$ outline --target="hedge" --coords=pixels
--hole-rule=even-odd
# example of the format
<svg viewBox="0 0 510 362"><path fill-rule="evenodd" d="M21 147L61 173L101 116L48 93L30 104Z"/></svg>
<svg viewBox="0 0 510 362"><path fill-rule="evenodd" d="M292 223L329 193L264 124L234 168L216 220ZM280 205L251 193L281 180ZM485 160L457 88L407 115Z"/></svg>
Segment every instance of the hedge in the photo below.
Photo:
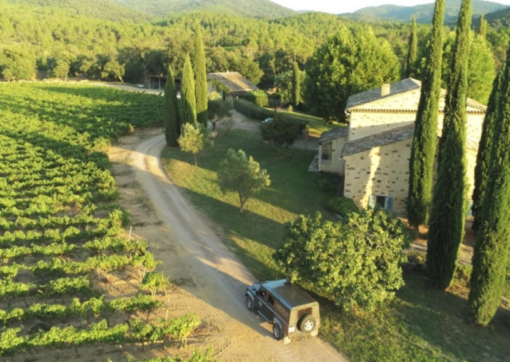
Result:
<svg viewBox="0 0 510 362"><path fill-rule="evenodd" d="M249 101L260 107L265 107L269 106L269 97L268 95L265 91L259 90L247 93L242 96L245 100Z"/></svg>
<svg viewBox="0 0 510 362"><path fill-rule="evenodd" d="M275 113L274 111L262 108L250 102L243 99L234 99L234 109L245 116L253 119L262 120L275 117ZM292 115L284 113L278 113L281 117L288 121L290 121L299 124L298 131L300 133L305 129L308 124L308 122L302 119L296 117Z"/></svg>

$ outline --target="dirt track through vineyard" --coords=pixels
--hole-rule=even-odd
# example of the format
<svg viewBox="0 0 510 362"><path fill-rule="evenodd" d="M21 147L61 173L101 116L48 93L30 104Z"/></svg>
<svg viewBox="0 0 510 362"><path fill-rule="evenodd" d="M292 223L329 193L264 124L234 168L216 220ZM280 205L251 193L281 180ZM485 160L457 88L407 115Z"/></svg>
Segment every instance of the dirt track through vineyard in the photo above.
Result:
<svg viewBox="0 0 510 362"><path fill-rule="evenodd" d="M215 357L223 362L236 361L250 362L267 361L295 362L316 361L326 362L347 361L333 347L319 338L296 339L286 346L272 337L270 325L258 316L248 311L245 306L244 292L247 285L255 282L254 277L223 244L213 226L192 207L177 187L172 184L162 168L159 156L165 144L163 132L159 129L145 131L121 139L119 145L111 148L109 154L113 165L113 171L122 195L121 204L132 213L134 226L133 233L135 237L149 240L151 249L157 260L164 262L157 268L171 277L171 281L180 288L179 297L172 296L172 308L197 313L204 322L204 333L190 342L190 348L199 348L203 350L210 345L214 346Z"/></svg>

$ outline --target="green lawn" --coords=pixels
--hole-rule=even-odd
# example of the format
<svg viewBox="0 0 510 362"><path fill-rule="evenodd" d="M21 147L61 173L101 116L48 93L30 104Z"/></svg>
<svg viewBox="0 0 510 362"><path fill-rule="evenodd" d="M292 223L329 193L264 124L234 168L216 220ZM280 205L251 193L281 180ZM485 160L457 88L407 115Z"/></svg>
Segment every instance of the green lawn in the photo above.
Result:
<svg viewBox="0 0 510 362"><path fill-rule="evenodd" d="M318 181L321 176L306 172L315 152L292 150L292 157L280 158L274 148L263 143L258 134L250 134L243 131L233 131L230 136L216 137L214 148L205 151L199 158L197 167L193 166L192 156L173 149L164 150L165 166L176 185L182 188L196 206L222 229L223 237L227 245L236 252L248 268L261 280L282 276L272 258L272 252L282 245L285 232L284 223L301 213L325 212L324 207L326 201L334 195L334 190L327 192L319 190ZM500 310L493 324L487 329L478 328L470 324L467 318L467 289L459 284L452 287L451 292L440 292L430 289L422 275L405 272L406 286L398 292L396 300L376 314L363 318L345 314L330 302L320 298L322 309L322 323L321 336L333 344L352 361L508 361L510 354L510 313L506 310ZM269 171L272 182L271 187L263 191L254 199L249 201L244 215L239 213L237 200L234 194L223 195L219 189L215 172L228 148L243 149Z"/></svg>
<svg viewBox="0 0 510 362"><path fill-rule="evenodd" d="M257 277L264 279L280 276L276 271L276 266L271 257L274 250L282 244L285 230L284 223L293 219L301 213L324 211L323 207L329 198L334 196L333 190L328 193L319 190L318 179L326 177L306 172L315 155L313 151L292 150L292 155L279 156L275 149L262 142L258 135L256 137L244 131L232 131L229 136L220 136L215 139L215 146L198 155L198 167L194 167L192 156L173 149L165 149L163 155L166 159L165 166L174 182L185 190L192 202L223 229L225 239L230 247L239 254L241 258ZM239 213L239 204L236 194L222 194L217 184L216 170L229 148L242 149L260 163L262 168L267 169L271 178L271 186L249 201L243 214Z"/></svg>
<svg viewBox="0 0 510 362"><path fill-rule="evenodd" d="M304 113L296 111L290 112L280 110L277 112L291 115L294 117L308 122L309 127L308 127L311 135L316 137L320 137L321 133L327 131L344 126L339 123L335 122L327 123L322 118L314 116ZM272 109L267 108L271 111Z"/></svg>

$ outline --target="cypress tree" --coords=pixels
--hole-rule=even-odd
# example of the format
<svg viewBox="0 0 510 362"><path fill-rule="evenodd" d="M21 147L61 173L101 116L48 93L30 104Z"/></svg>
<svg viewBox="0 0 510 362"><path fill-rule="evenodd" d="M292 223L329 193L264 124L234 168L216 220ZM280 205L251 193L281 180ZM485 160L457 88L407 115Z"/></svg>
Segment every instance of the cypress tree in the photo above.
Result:
<svg viewBox="0 0 510 362"><path fill-rule="evenodd" d="M509 78L510 58L510 52L507 57L506 69L501 81L500 95L496 98L500 99L495 125L494 135L496 139L492 148L489 183L482 211L482 220L474 249L473 266L470 283L469 306L474 322L485 327L491 321L497 310L505 283L510 234L510 104L508 100L510 96Z"/></svg>
<svg viewBox="0 0 510 362"><path fill-rule="evenodd" d="M208 105L208 90L205 55L204 46L200 29L197 25L195 40L194 44L193 65L195 80L196 107L197 117L197 121L207 127L208 123L207 107Z"/></svg>
<svg viewBox="0 0 510 362"><path fill-rule="evenodd" d="M468 84L467 80L470 39L471 11L471 0L463 0L460 11L452 59L450 67L452 71L448 84L448 92L446 97L443 133L439 143L438 177L434 190L427 251L427 270L429 278L434 285L441 289L447 289L451 284L456 268L459 248L464 236L464 231L467 204L466 199L467 188L466 181L466 161L465 152L467 116L466 112Z"/></svg>
<svg viewBox="0 0 510 362"><path fill-rule="evenodd" d="M488 25L487 20L486 20L484 15L482 15L480 19L480 24L478 34L481 38L486 39L487 33L487 29Z"/></svg>
<svg viewBox="0 0 510 362"><path fill-rule="evenodd" d="M443 52L443 24L445 8L445 0L437 0L435 7L432 35L430 42L430 50L424 71L420 98L415 126L415 131L411 153L410 166L409 192L407 209L409 223L415 227L426 223L428 219L429 208L432 196L434 165L437 143L437 133L440 95L441 91L441 71Z"/></svg>
<svg viewBox="0 0 510 362"><path fill-rule="evenodd" d="M196 104L195 85L193 73L190 58L188 53L185 58L182 74L181 100L182 104L182 114L181 119L182 123L194 123L197 121L196 112Z"/></svg>
<svg viewBox="0 0 510 362"><path fill-rule="evenodd" d="M481 222L482 214L482 208L489 179L489 174L491 154L493 145L495 125L497 117L497 106L500 102L502 79L504 70L503 68L495 79L493 85L493 89L490 97L483 124L482 135L480 140L475 171L475 185L473 193L473 199L472 212L474 221L472 226L473 230L478 230Z"/></svg>
<svg viewBox="0 0 510 362"><path fill-rule="evenodd" d="M167 75L167 79L165 87L165 91L163 100L164 104L164 114L165 136L167 145L171 147L177 147L178 145L177 139L180 137L180 124L178 104L177 93L175 85L175 80L172 68L169 67Z"/></svg>
<svg viewBox="0 0 510 362"><path fill-rule="evenodd" d="M416 69L415 70L417 60L418 52L418 47L417 28L416 19L417 18L413 17L411 33L409 40L409 46L406 63L406 71L407 77L414 77ZM441 25L442 27L442 20ZM442 32L441 35L442 37Z"/></svg>
<svg viewBox="0 0 510 362"><path fill-rule="evenodd" d="M294 107L298 106L301 100L301 94L300 75L299 68L297 62L293 63L292 84L292 103Z"/></svg>

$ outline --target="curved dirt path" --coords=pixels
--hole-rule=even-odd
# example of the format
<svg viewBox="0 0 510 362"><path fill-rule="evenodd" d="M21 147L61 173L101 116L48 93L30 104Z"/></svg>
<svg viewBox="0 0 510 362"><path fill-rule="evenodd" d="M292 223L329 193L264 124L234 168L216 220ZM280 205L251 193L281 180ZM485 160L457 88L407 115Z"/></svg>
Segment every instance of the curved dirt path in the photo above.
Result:
<svg viewBox="0 0 510 362"><path fill-rule="evenodd" d="M114 165L113 170L123 197L123 204L131 213L136 221L142 220L135 229L135 237L147 238L150 242L150 248L157 260L164 261L157 269L171 276L171 281L180 287L180 293L170 295L172 308L198 313L207 328L203 336L189 344L194 348L204 349L210 345L214 346L215 357L222 362L237 361L249 362L268 361L294 362L319 361L325 362L346 361L332 346L319 338L294 339L290 344L285 345L272 337L270 324L246 309L244 295L246 286L256 281L253 276L224 245L211 226L187 201L175 185L171 183L161 166L159 156L165 145L164 136L160 130L154 130L142 135L123 138L118 146L112 147L110 157Z"/></svg>

